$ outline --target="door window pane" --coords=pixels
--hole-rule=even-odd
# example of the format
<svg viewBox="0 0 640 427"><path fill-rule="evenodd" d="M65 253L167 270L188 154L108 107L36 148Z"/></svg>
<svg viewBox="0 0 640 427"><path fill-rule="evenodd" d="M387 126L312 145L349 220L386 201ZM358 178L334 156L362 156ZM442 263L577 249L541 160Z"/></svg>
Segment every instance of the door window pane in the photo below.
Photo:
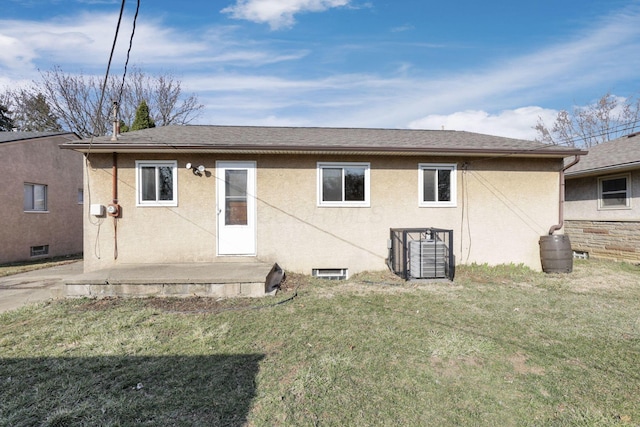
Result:
<svg viewBox="0 0 640 427"><path fill-rule="evenodd" d="M247 204L247 170L225 170L225 225L248 225Z"/></svg>

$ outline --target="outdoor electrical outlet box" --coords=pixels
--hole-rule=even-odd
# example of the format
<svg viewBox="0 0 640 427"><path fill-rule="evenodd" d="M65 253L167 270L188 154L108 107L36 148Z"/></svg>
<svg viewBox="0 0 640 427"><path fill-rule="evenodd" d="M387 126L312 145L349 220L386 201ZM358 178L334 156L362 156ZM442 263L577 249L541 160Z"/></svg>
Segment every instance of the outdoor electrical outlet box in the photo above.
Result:
<svg viewBox="0 0 640 427"><path fill-rule="evenodd" d="M90 214L94 216L104 216L105 214L105 207L104 205L96 204L91 204L90 207Z"/></svg>

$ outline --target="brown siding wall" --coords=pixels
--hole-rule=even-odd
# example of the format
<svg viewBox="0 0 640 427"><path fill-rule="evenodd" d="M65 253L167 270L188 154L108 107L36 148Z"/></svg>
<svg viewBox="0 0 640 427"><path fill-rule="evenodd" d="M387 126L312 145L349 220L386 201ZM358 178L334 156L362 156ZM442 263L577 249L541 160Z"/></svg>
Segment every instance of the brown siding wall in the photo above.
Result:
<svg viewBox="0 0 640 427"><path fill-rule="evenodd" d="M565 234L570 236L573 251L588 252L589 256L594 258L609 259L617 261L640 262L640 221L601 221L579 220L566 220L565 225Z"/></svg>
<svg viewBox="0 0 640 427"><path fill-rule="evenodd" d="M83 252L82 221L82 205L78 203L78 190L83 188L83 155L73 151L60 149L59 145L71 139L77 139L73 133L44 138L0 143L0 168L3 178L0 193L0 263L18 262L31 259L30 247L49 245L49 257L75 254ZM47 212L24 212L24 183L42 184L47 186Z"/></svg>

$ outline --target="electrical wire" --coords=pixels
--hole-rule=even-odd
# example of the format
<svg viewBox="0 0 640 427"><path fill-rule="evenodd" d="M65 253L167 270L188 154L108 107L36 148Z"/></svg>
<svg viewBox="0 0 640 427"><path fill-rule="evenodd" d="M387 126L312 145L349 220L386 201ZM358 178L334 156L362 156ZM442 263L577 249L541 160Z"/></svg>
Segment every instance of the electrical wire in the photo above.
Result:
<svg viewBox="0 0 640 427"><path fill-rule="evenodd" d="M89 151L91 150L91 146L97 127L102 115L102 106L104 99L107 84L111 66L117 42L119 30L121 25L123 15L126 2L126 0L122 0L118 20L114 37L104 78L100 96L94 121L93 125L94 129L92 133L89 147Z"/></svg>
<svg viewBox="0 0 640 427"><path fill-rule="evenodd" d="M105 74L93 122L93 130L90 137L89 146L85 155L85 164L89 207L91 204L91 186L90 175L88 170L90 163L90 158L93 142L96 135L97 129L102 117L102 108L104 101L106 90L112 63L124 12L126 0L122 0L117 23ZM118 105L122 94L123 88L135 30L136 21L138 16L140 1L138 0L133 25L133 29L130 37L122 83L119 94ZM99 250L99 238L101 221L94 223L91 219L90 210L89 213L89 222L98 228L94 250L98 259L100 259ZM117 219L114 218L114 233L117 233ZM115 242L114 255L117 259L117 242Z"/></svg>
<svg viewBox="0 0 640 427"><path fill-rule="evenodd" d="M126 59L123 72L122 80L120 88L118 95L117 108L119 108L123 93L129 60L136 28L136 24L139 13L140 5L140 0L137 0L136 10L134 16L132 26L132 30L129 41L129 45L126 56Z"/></svg>
<svg viewBox="0 0 640 427"><path fill-rule="evenodd" d="M633 131L640 126L640 119L636 119L638 120L621 123L617 125L604 129L599 133L593 133L588 135L580 136L576 136L567 138L559 139L555 145L562 145L575 146L578 141L584 142L594 138L606 136L612 134L618 134Z"/></svg>

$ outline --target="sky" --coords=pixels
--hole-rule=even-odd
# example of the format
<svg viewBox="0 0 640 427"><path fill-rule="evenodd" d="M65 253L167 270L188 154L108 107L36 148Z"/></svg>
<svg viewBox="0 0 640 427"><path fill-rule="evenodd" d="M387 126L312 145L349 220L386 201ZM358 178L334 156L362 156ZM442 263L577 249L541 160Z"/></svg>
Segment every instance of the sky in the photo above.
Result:
<svg viewBox="0 0 640 427"><path fill-rule="evenodd" d="M501 0L276 0L141 0L129 63L147 73L169 73L182 83L183 92L196 94L205 108L193 124L396 128L461 130L526 139L536 138L534 126L540 117L550 126L559 110L591 104L607 92L620 97L637 97L640 90L640 0L539 0L524 2ZM65 73L104 76L107 66L122 0L3 0L0 9L0 89L25 86L40 78L40 72L59 66ZM111 69L112 74L122 75L137 1L127 1Z"/></svg>

